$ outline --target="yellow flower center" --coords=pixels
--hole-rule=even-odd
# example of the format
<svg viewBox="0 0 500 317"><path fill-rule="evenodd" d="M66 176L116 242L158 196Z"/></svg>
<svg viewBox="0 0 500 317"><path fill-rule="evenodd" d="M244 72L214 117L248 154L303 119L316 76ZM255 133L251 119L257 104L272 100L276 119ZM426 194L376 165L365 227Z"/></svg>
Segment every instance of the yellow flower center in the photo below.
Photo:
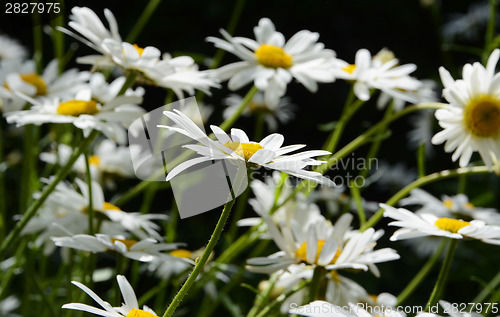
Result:
<svg viewBox="0 0 500 317"><path fill-rule="evenodd" d="M159 317L149 312L139 309L132 308L132 310L130 310L126 316L127 317Z"/></svg>
<svg viewBox="0 0 500 317"><path fill-rule="evenodd" d="M266 67L273 68L282 68L286 69L292 66L293 63L292 58L293 57L288 54L280 47L274 46L275 45L262 44L255 52L258 62L262 65Z"/></svg>
<svg viewBox="0 0 500 317"><path fill-rule="evenodd" d="M128 250L134 245L138 242L136 240L128 239L123 239L111 238L111 240L114 244L114 242L118 241L122 243L126 246ZM142 316L140 315L139 315L137 316Z"/></svg>
<svg viewBox="0 0 500 317"><path fill-rule="evenodd" d="M336 270L333 270L329 272L332 279L334 281L337 283L341 283L340 277Z"/></svg>
<svg viewBox="0 0 500 317"><path fill-rule="evenodd" d="M89 158L89 163L90 165L99 166L100 162L100 157L96 155L91 155Z"/></svg>
<svg viewBox="0 0 500 317"><path fill-rule="evenodd" d="M295 252L296 256L304 262L307 262L307 242L303 242L300 246ZM324 240L318 240L317 245L317 249L316 256L314 262L309 264L317 264L320 255L325 242ZM329 264L334 264L342 252L338 248L332 260Z"/></svg>
<svg viewBox="0 0 500 317"><path fill-rule="evenodd" d="M472 204L473 203L468 202L466 203L465 203L463 207L467 209L472 209L476 207Z"/></svg>
<svg viewBox="0 0 500 317"><path fill-rule="evenodd" d="M356 68L356 65L354 64L350 64L342 68L342 70L350 74L352 74Z"/></svg>
<svg viewBox="0 0 500 317"><path fill-rule="evenodd" d="M170 252L168 253L172 256L182 258L187 258L187 259L191 258L192 252L188 250L182 249L178 249Z"/></svg>
<svg viewBox="0 0 500 317"><path fill-rule="evenodd" d="M465 109L464 116L464 122L467 129L474 135L480 137L494 137L498 135L500 131L500 100L492 96L484 95L470 100Z"/></svg>
<svg viewBox="0 0 500 317"><path fill-rule="evenodd" d="M57 109L57 113L61 115L78 116L84 114L93 115L99 111L97 107L97 102L93 100L88 101L78 100L73 100L75 99L60 103L59 107Z"/></svg>
<svg viewBox="0 0 500 317"><path fill-rule="evenodd" d="M443 201L443 204L446 208L451 209L453 208L453 201L451 199L447 199Z"/></svg>
<svg viewBox="0 0 500 317"><path fill-rule="evenodd" d="M36 94L34 95L39 96L46 95L47 91L47 87L45 82L42 77L35 73L30 73L28 74L21 74L20 77L23 81L30 84L36 88ZM6 89L10 89L7 83L5 83L4 86Z"/></svg>
<svg viewBox="0 0 500 317"><path fill-rule="evenodd" d="M108 202L104 202L103 205L103 210L112 210L123 211L120 208Z"/></svg>
<svg viewBox="0 0 500 317"><path fill-rule="evenodd" d="M454 233L456 233L461 229L471 224L469 222L458 219L446 218L438 218L440 219L436 220L434 224L440 229Z"/></svg>
<svg viewBox="0 0 500 317"><path fill-rule="evenodd" d="M137 51L139 54L139 56L141 56L144 50L145 49L140 47L136 44L133 44L133 46Z"/></svg>
<svg viewBox="0 0 500 317"><path fill-rule="evenodd" d="M230 149L235 152L238 156L244 157L245 161L247 161L259 150L263 149L264 147L257 143L249 143L231 142L227 142L224 146Z"/></svg>

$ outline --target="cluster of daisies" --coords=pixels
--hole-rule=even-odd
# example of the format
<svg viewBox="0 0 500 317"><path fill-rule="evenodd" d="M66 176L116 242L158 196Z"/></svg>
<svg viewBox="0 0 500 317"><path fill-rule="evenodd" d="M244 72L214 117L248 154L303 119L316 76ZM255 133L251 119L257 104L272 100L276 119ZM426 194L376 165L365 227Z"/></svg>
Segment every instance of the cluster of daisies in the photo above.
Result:
<svg viewBox="0 0 500 317"><path fill-rule="evenodd" d="M222 100L225 109L205 105L200 101L195 111L183 107L165 110L155 130L161 138L187 137L191 143L183 145L190 155L176 157L175 166L167 166L166 182L216 161L229 162L249 170L273 170L249 179L247 192L237 199L250 206L257 216L234 220L231 230L248 230L240 244L249 248L254 242L269 247L253 253L239 266L212 255L198 280L211 299L219 301L218 282L229 286L241 268L265 277L256 288L261 293L249 315L256 316L259 310L272 309L261 301L274 301L280 312L316 316L370 316L356 304L390 308L382 314L404 316L391 310L400 304L400 299L384 290L374 295L354 275L369 271L376 277L383 275L377 266L400 259L395 241L408 240L408 246L423 258L434 254L443 240L477 240L490 245L500 245L500 214L496 209L474 206L465 194L438 198L417 187L399 202L400 208L350 195L324 171L339 161L331 159L335 147L326 142L323 149L301 151L306 144L287 144L284 135L276 132L280 126L296 120L297 106L286 95L288 85L295 81L314 94L321 85L343 80L352 85L352 98L360 105L375 97L378 109L389 108L388 115L402 111L407 104L432 103L438 100L434 82L412 77L417 65L400 63L392 51L384 49L374 55L361 48L350 63L339 58L319 40L319 34L304 29L286 40L269 18L262 18L254 29L255 39L234 36L221 29L222 38L210 37L205 39L216 47L236 56L240 60L218 68L202 70L190 56L173 56L153 46L142 47L122 40L116 19L111 11L104 10L107 27L94 11L86 7L73 7L68 26L52 32L62 32L94 49L97 54L75 58L77 63L91 66L90 70L68 69L57 60L51 60L39 74L36 62L27 58L28 52L16 41L0 35L0 103L3 137L16 137L16 131L41 124L40 151L35 153L44 167L32 200L41 202L33 215L19 209L14 217L20 227L20 236L45 257L55 257L64 265L72 265L76 255L86 258L90 252L96 254L95 261L132 264L133 282L126 280L127 267L95 274L87 282L116 277L123 300L119 306L112 306L84 284L84 270L73 284L89 295L101 308L79 303L64 304L62 308L82 311L101 316L149 317L160 316L152 309L140 303L132 287L139 274L152 274L164 281L183 281L198 260L199 251L175 237L177 216L151 212L151 199L158 187L151 186L144 196L143 208L127 206L122 184L132 184L137 172L135 162L146 160L147 152L137 144L128 144L127 128L149 115L142 104L149 85L164 88L171 100L202 92L208 95L227 81L227 88L232 91L252 86L245 96L231 94ZM464 65L461 79L455 80L445 68L439 68L446 104L440 104L435 116L442 130L432 137L432 117L427 115L416 123L411 139L419 144L444 144L444 149L461 168L482 163L490 171L500 172L500 73L495 72L500 53L497 48L490 55L486 66L478 63ZM256 117L272 133L252 141L246 132L233 126L240 116ZM354 213L370 215L380 208L391 226L399 227L388 239L385 230L362 226L366 219L355 219ZM0 313L8 316L20 306L17 298L10 296L0 300ZM203 130L211 114L219 110L225 121L219 125L210 125L211 135ZM18 267L11 259L0 260L3 272ZM225 260L243 252L229 248ZM383 182L375 172L369 177L372 183ZM2 174L12 166L0 161ZM85 141L91 142L89 148L76 152ZM440 305L447 310L451 303L441 300ZM340 312L336 314L323 314L321 309ZM476 151L481 159L472 161ZM348 314L341 307L352 307Z"/></svg>

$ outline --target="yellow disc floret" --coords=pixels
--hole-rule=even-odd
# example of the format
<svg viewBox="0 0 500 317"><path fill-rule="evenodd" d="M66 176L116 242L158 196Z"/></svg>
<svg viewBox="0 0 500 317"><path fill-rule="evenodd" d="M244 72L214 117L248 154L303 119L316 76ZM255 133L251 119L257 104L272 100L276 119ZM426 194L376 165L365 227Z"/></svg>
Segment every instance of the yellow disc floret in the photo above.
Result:
<svg viewBox="0 0 500 317"><path fill-rule="evenodd" d="M182 249L178 249L170 252L168 253L172 256L180 258L187 258L187 259L191 258L192 252L188 250Z"/></svg>
<svg viewBox="0 0 500 317"><path fill-rule="evenodd" d="M104 202L103 205L103 210L112 210L123 211L120 208L108 202Z"/></svg>
<svg viewBox="0 0 500 317"><path fill-rule="evenodd" d="M452 209L454 205L453 200L449 199L447 199L443 201L443 204L446 208L451 209Z"/></svg>
<svg viewBox="0 0 500 317"><path fill-rule="evenodd" d="M126 316L127 317L157 317L157 316L149 312L139 309L132 308L132 310L130 310Z"/></svg>
<svg viewBox="0 0 500 317"><path fill-rule="evenodd" d="M248 162L251 157L259 150L263 149L264 147L257 143L250 143L230 142L226 142L225 146L233 151L238 155L242 157Z"/></svg>
<svg viewBox="0 0 500 317"><path fill-rule="evenodd" d="M61 115L78 116L84 114L91 115L95 114L99 111L97 106L97 102L93 100L87 101L81 100L77 100L73 99L65 102L60 103L59 107L57 109L57 113Z"/></svg>
<svg viewBox="0 0 500 317"><path fill-rule="evenodd" d="M474 135L478 137L496 137L500 132L500 100L493 96L485 95L471 99L466 106L464 113L464 122L467 129Z"/></svg>
<svg viewBox="0 0 500 317"><path fill-rule="evenodd" d="M469 222L458 219L448 218L438 218L440 219L436 220L434 224L440 229L454 233L456 233L461 229L471 224Z"/></svg>
<svg viewBox="0 0 500 317"><path fill-rule="evenodd" d="M91 155L89 158L89 163L90 165L99 166L100 162L100 157L96 155Z"/></svg>
<svg viewBox="0 0 500 317"><path fill-rule="evenodd" d="M258 62L262 65L266 67L273 68L282 68L286 69L292 66L293 62L292 57L283 50L283 48L274 45L262 44L255 52Z"/></svg>
<svg viewBox="0 0 500 317"><path fill-rule="evenodd" d="M47 86L45 82L42 77L35 73L30 73L26 74L21 74L20 77L23 81L30 84L36 88L36 92L35 95L37 96L41 96L46 95L47 91ZM9 85L6 82L4 85L5 88L10 89Z"/></svg>
<svg viewBox="0 0 500 317"><path fill-rule="evenodd" d="M350 74L351 74L355 71L356 67L356 65L354 64L350 64L342 68L342 70Z"/></svg>
<svg viewBox="0 0 500 317"><path fill-rule="evenodd" d="M111 240L113 243L117 241L122 243L126 246L129 251L131 247L137 243L137 241L136 240L128 239L123 239L111 238Z"/></svg>
<svg viewBox="0 0 500 317"><path fill-rule="evenodd" d="M307 242L303 242L300 246L299 249L297 249L295 253L298 258L303 261L307 263ZM323 247L326 241L322 240L318 240L317 245L316 257L315 258L314 263L309 263L312 264L317 264L317 262L320 256ZM329 264L334 264L340 255L341 253L340 249L337 249L336 253L333 258Z"/></svg>
<svg viewBox="0 0 500 317"><path fill-rule="evenodd" d="M137 44L133 44L133 46L137 51L139 54L140 57L144 51L144 48L139 47Z"/></svg>

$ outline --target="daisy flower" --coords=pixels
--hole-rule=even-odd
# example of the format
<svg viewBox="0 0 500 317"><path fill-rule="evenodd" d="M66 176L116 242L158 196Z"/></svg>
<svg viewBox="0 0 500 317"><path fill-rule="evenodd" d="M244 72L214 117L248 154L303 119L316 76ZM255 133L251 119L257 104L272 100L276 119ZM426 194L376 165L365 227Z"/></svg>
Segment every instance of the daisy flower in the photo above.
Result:
<svg viewBox="0 0 500 317"><path fill-rule="evenodd" d="M65 235L69 232L73 234L88 233L88 206L89 199L88 188L88 184L76 177L75 181L78 187L79 191L75 190L71 185L65 182L59 183L53 193L49 196L40 210L38 215L32 218L23 231L23 234L40 233L36 241L40 245L45 244L51 237ZM152 237L159 240L161 236L157 231L161 228L151 220L165 220L167 217L161 214L152 214L128 213L123 211L118 207L110 203L105 201L103 192L101 186L93 180L92 185L92 207L97 218L103 220L101 226L101 231L114 235L124 235L127 231L142 239ZM52 252L53 248L53 244L46 244L46 253ZM37 199L40 194L36 193L33 198ZM48 180L42 180L48 182Z"/></svg>
<svg viewBox="0 0 500 317"><path fill-rule="evenodd" d="M94 69L111 66L118 66L126 72L132 71L139 75L138 80L150 84L172 89L182 99L184 90L192 95L196 89L209 93L209 89L218 86L215 80L206 72L199 71L193 59L187 56L172 58L167 54L162 55L159 49L152 46L140 47L136 44L127 43L122 41L114 14L109 10L105 8L104 13L109 25L110 31L106 28L94 11L86 7L72 7L71 21L67 24L83 36L77 35L66 29L60 27L60 30L79 40L102 54L100 55L93 55L77 58L78 63L94 65Z"/></svg>
<svg viewBox="0 0 500 317"><path fill-rule="evenodd" d="M157 314L151 309L145 305L144 305L142 309L139 308L138 301L134 291L130 284L125 277L121 275L117 275L117 279L124 302L120 307L113 307L107 302L103 300L95 293L90 289L84 285L76 281L72 281L72 284L78 287L86 293L104 309L100 309L86 304L76 303L70 303L62 306L63 309L72 309L91 313L99 316L112 317L132 317L130 316L139 317L157 317Z"/></svg>
<svg viewBox="0 0 500 317"><path fill-rule="evenodd" d="M0 61L10 60L15 59L24 59L27 55L27 51L25 47L20 44L17 40L13 39L6 35L0 35Z"/></svg>
<svg viewBox="0 0 500 317"><path fill-rule="evenodd" d="M149 262L163 253L160 252L176 249L179 244L173 244L161 243L154 239L148 239L150 238L139 240L129 239L122 236L112 237L106 234L86 235L88 234L77 234L72 236L52 237L51 239L55 244L56 246L69 248L97 253L104 252L115 252L121 254L125 257L143 262Z"/></svg>
<svg viewBox="0 0 500 317"><path fill-rule="evenodd" d="M270 216L275 223L284 222L289 223L292 219L296 219L300 226L307 227L312 223L325 218L321 216L319 207L315 204L310 202L303 193L298 193L294 197L283 204L284 200L292 193L293 187L290 182L283 184L279 197L275 200L275 194L279 185L283 181L280 172L274 171L271 176L265 178L264 182L257 179L251 181L250 186L255 197L247 200L257 214L263 217L269 216L275 202L281 206ZM260 238L272 239L267 233L267 225L260 216L255 218L248 218L242 219L237 222L239 226L246 226L261 225L260 229L263 233Z"/></svg>
<svg viewBox="0 0 500 317"><path fill-rule="evenodd" d="M73 95L80 90L85 88L88 80L90 76L90 72L81 72L76 69L70 69L59 75L57 60L52 60L46 67L41 75L37 74L34 60L25 61L18 59L10 61L0 61L0 93L3 103L4 112L20 110L24 107L27 101L17 94L22 94L35 99L42 97L52 97L67 98Z"/></svg>
<svg viewBox="0 0 500 317"><path fill-rule="evenodd" d="M7 122L14 123L18 126L22 126L28 124L40 125L44 123L71 123L83 131L85 135L89 134L91 130L99 130L107 137L121 144L127 143L127 135L125 129L138 117L144 113L143 109L136 104L142 103L142 98L135 96L119 96L104 104L99 103L92 98L92 93L90 89L82 89L71 99L63 101L57 98L44 99L40 101L24 96L25 99L33 104L30 110L12 112L5 114Z"/></svg>
<svg viewBox="0 0 500 317"><path fill-rule="evenodd" d="M104 139L96 145L89 157L89 163L92 179L104 184L108 187L114 188L115 184L113 180L113 176L132 178L136 176L135 175L132 163L132 159L141 155L139 145L121 146L117 146L112 140ZM66 164L73 152L73 148L65 144L58 144L55 152L44 152L39 155L40 160L52 164L58 164L62 166ZM87 170L84 156L82 155L77 159L72 168L81 176L85 174Z"/></svg>
<svg viewBox="0 0 500 317"><path fill-rule="evenodd" d="M297 221L292 220L289 225L284 223L275 224L269 217L264 217L268 227L269 232L280 251L266 257L262 257L249 259L247 268L251 271L263 273L272 273L281 269L285 269L293 264L306 263L313 269L317 266L321 266L328 270L336 270L349 268L366 271L370 268L377 277L380 273L374 263L377 263L399 259L399 255L392 249L387 248L373 251L376 242L383 234L382 230L376 231L372 228L362 232L349 230L353 215L343 214L334 226L327 219L322 219L311 224L306 228L302 228Z"/></svg>
<svg viewBox="0 0 500 317"><path fill-rule="evenodd" d="M417 188L411 191L410 195L400 201L401 206L414 205L420 205L421 207L415 211L418 213L430 213L440 217L444 217L468 219L479 220L483 221L489 225L500 225L500 214L495 208L483 208L474 206L473 204L469 202L469 198L464 194L460 194L452 196L443 195L441 199L437 198L425 191Z"/></svg>
<svg viewBox="0 0 500 317"><path fill-rule="evenodd" d="M339 305L344 306L350 303L367 302L372 303L373 300L364 288L354 281L341 275L336 271L330 271L325 277L326 288L324 296L327 301ZM303 280L311 280L313 276L313 271L306 263L290 265L286 270L281 270L273 274L276 279L272 292L272 296L276 297L292 289ZM281 312L286 314L293 305L300 305L307 299L309 292L309 286L306 286L293 294L285 300L281 306ZM266 289L262 286L262 290Z"/></svg>
<svg viewBox="0 0 500 317"><path fill-rule="evenodd" d="M92 98L102 104L107 103L113 100L118 94L125 83L126 77L122 76L118 77L109 83L108 83L106 79L102 73L97 72L91 74L88 84L88 88L92 91ZM134 89L130 88L125 91L124 96L133 96L141 98L145 95L145 91L143 87L138 87Z"/></svg>
<svg viewBox="0 0 500 317"><path fill-rule="evenodd" d="M260 91L264 92L264 100L267 105L273 105L278 103L280 97L284 96L287 84L294 78L312 92L316 92L318 88L318 82L324 83L333 82L335 78L333 72L335 53L331 50L324 48L324 44L317 42L320 34L306 30L299 31L286 42L282 33L276 31L274 24L267 18L262 18L254 29L256 40L240 37L232 37L224 30L220 30L225 40L208 36L207 41L212 42L217 47L236 55L242 61L226 65L214 71L217 77L223 81L229 79L228 86L230 90L236 90L253 81Z"/></svg>
<svg viewBox="0 0 500 317"><path fill-rule="evenodd" d="M394 241L429 236L440 236L455 239L471 238L479 240L486 243L500 245L500 226L488 226L483 221L477 220L473 220L469 222L464 220L437 216L432 214L426 213L416 214L403 208L396 208L383 204L379 206L385 210L384 216L397 220L390 223L388 225L401 227L391 236L390 240Z"/></svg>
<svg viewBox="0 0 500 317"><path fill-rule="evenodd" d="M437 102L438 98L436 90L437 84L432 80L420 80L420 86L417 90L409 91L405 92L409 98L405 99L397 97L394 97L387 93L382 90L377 100L377 109L382 110L392 101L393 110L397 112L401 111L404 107L408 100L413 100L413 103L419 104L417 103Z"/></svg>
<svg viewBox="0 0 500 317"><path fill-rule="evenodd" d="M486 165L491 168L494 160L500 158L500 100L498 96L500 89L500 75L495 70L500 54L500 49L495 49L489 57L486 67L478 63L464 65L461 80L454 80L449 72L443 66L439 70L444 87L443 95L450 105L446 108L436 110L435 115L443 129L432 138L432 144L440 144L445 143L444 148L446 152L454 152L452 156L453 161L459 160L459 166L464 167L469 164L472 154L477 151Z"/></svg>
<svg viewBox="0 0 500 317"><path fill-rule="evenodd" d="M174 109L174 112L168 111L163 112L177 126L158 125L158 127L168 129L182 134L202 144L185 145L182 147L195 151L201 156L184 162L170 170L166 180L168 181L181 172L192 166L206 161L226 159L239 161L256 166L260 166L284 172L297 177L313 181L324 185L335 186L332 181L317 172L303 170L308 166L320 165L325 162L312 159L312 157L330 154L329 152L321 150L313 150L290 155L286 154L304 147L306 145L291 145L283 147L284 137L280 134L272 134L266 137L259 142L251 142L243 130L232 128L230 136L217 126L212 125L211 128L217 138L217 142L212 140L190 119L180 111Z"/></svg>
<svg viewBox="0 0 500 317"><path fill-rule="evenodd" d="M269 105L264 102L264 94L260 92L257 92L242 113L243 116L253 116L262 115L270 131L276 131L278 127L278 123L285 124L291 121L295 116L294 111L297 107L292 104L290 98L286 97L280 99L278 103ZM223 101L227 107L223 113L225 119L226 119L232 116L242 102L243 98L237 94L232 94Z"/></svg>
<svg viewBox="0 0 500 317"><path fill-rule="evenodd" d="M408 64L397 66L399 62L390 51L383 50L373 57L367 49L361 49L356 53L354 65L341 60L336 61L335 77L354 82L353 90L357 98L365 101L370 99L370 89L374 88L381 91L394 98L403 100L409 102L416 102L416 99L411 95L420 88L421 84L418 80L409 76L417 67L413 64Z"/></svg>

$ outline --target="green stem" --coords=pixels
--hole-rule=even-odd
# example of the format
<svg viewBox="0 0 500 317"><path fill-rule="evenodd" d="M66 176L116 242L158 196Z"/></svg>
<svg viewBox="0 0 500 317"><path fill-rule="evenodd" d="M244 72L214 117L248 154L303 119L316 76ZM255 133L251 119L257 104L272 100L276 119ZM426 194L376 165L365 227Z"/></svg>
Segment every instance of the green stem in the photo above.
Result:
<svg viewBox="0 0 500 317"><path fill-rule="evenodd" d="M259 239L261 235L261 232L257 231L257 226L251 228L246 233L242 235L232 244L226 249L223 252L216 260L217 263L229 263L238 255L249 246Z"/></svg>
<svg viewBox="0 0 500 317"><path fill-rule="evenodd" d="M35 215L37 211L56 187L59 182L70 172L73 165L81 154L85 151L92 141L100 132L96 130L93 130L87 139L82 142L73 153L65 165L57 173L52 181L43 191L39 199L33 202L21 219L15 226L14 228L0 246L0 260L3 259L7 251L14 243L20 234L22 230L27 224L31 218Z"/></svg>
<svg viewBox="0 0 500 317"><path fill-rule="evenodd" d="M166 235L165 242L168 243L172 243L175 241L177 233L177 226L179 218L179 212L177 206L175 202L172 202L172 205L170 213L168 220L166 224Z"/></svg>
<svg viewBox="0 0 500 317"><path fill-rule="evenodd" d="M150 178L152 180L144 180L139 183L126 192L121 196L117 199L113 201L113 205L114 204L118 206L121 206L139 194L150 186L160 175L164 175L164 170L162 169ZM164 189L171 187L170 181L165 183L162 183L161 187Z"/></svg>
<svg viewBox="0 0 500 317"><path fill-rule="evenodd" d="M202 272L203 268L215 246L223 229L235 200L235 198L225 205L218 222L206 247L201 257L197 261L195 266L192 272L184 284L174 298L168 307L162 317L167 317L172 316L178 306L193 284L198 276Z"/></svg>
<svg viewBox="0 0 500 317"><path fill-rule="evenodd" d="M311 282L309 289L308 299L307 303L313 302L318 296L321 284L322 279L323 279L326 272L325 271L323 267L319 266L317 266L314 270L313 276Z"/></svg>
<svg viewBox="0 0 500 317"><path fill-rule="evenodd" d="M423 143L418 146L417 154L417 158L418 172L419 177L421 177L425 176L425 157L426 147L425 143Z"/></svg>
<svg viewBox="0 0 500 317"><path fill-rule="evenodd" d="M364 168L359 174L363 180L367 175L371 168L371 159L376 157L377 153L378 153L381 146L383 140L383 136L387 130L387 124L386 126L382 126L376 134L375 139L371 145L366 156L365 162L368 162L368 164L364 164ZM384 115L383 120L390 118L393 112L393 104L392 101L387 108Z"/></svg>
<svg viewBox="0 0 500 317"><path fill-rule="evenodd" d="M403 188L391 197L385 204L392 206L400 200L409 194L412 189L418 188L430 183L449 178L456 177L460 175L469 174L482 174L492 172L485 166L478 166L472 167L461 168L453 170L445 170L438 172L433 173L418 179ZM361 232L373 226L383 217L384 209L380 209L360 228Z"/></svg>
<svg viewBox="0 0 500 317"><path fill-rule="evenodd" d="M346 125L350 119L365 102L361 100L357 99L357 100L351 103L350 100L352 98L348 98L348 102L344 107L340 118L330 136L328 139L327 143L323 148L328 151L333 153L336 149Z"/></svg>
<svg viewBox="0 0 500 317"><path fill-rule="evenodd" d="M483 53L482 60L484 64L486 63L489 57L489 56L494 48L492 45L495 31L496 19L497 19L496 14L496 9L497 1L495 0L489 0L490 13L488 22L485 34L485 41Z"/></svg>
<svg viewBox="0 0 500 317"><path fill-rule="evenodd" d="M263 131L264 131L265 115L264 113L258 113L256 117L256 122L255 127L254 138L253 138L255 141L260 140L262 139Z"/></svg>
<svg viewBox="0 0 500 317"><path fill-rule="evenodd" d="M271 303L264 308L256 317L261 317L268 316L271 311L279 306L289 297L306 286L307 285L307 281L303 281L294 288L279 296Z"/></svg>
<svg viewBox="0 0 500 317"><path fill-rule="evenodd" d="M58 61L58 69L59 73L62 73L66 64L64 56L65 55L64 42L64 33L56 31L57 27L63 27L65 23L63 14L60 14L55 17L52 17L51 24L53 31L51 34L53 45L54 54ZM60 0L59 3L62 11L64 12L65 8L64 0Z"/></svg>
<svg viewBox="0 0 500 317"><path fill-rule="evenodd" d="M133 85L138 75L134 70L127 75L126 80L121 89L118 93L117 96L119 96L124 95L127 90Z"/></svg>
<svg viewBox="0 0 500 317"><path fill-rule="evenodd" d="M243 217L242 216L246 208L250 192L250 186L248 186L238 200L235 210L233 214L231 223L227 232L225 235L225 244L228 248L232 244L234 240L239 228L236 222Z"/></svg>
<svg viewBox="0 0 500 317"><path fill-rule="evenodd" d="M366 215L363 208L362 203L360 191L357 183L353 180L352 180L349 187L350 189L351 195L356 203L356 207L360 224L361 227L366 221Z"/></svg>
<svg viewBox="0 0 500 317"><path fill-rule="evenodd" d="M257 294L254 305L253 306L250 310L247 315L247 317L251 317L255 316L258 312L262 310L264 305L266 304L269 299L273 289L276 281L279 276L280 275L272 275L270 279L267 287L262 294Z"/></svg>
<svg viewBox="0 0 500 317"><path fill-rule="evenodd" d="M238 0L236 3L232 13L230 21L226 29L227 33L231 35L233 34L235 30L240 17L244 7L246 0ZM226 51L220 48L218 48L215 53L211 63L209 66L210 69L214 69L218 67L222 61L226 53ZM202 101L205 95L204 91L198 91L196 94L196 100Z"/></svg>
<svg viewBox="0 0 500 317"><path fill-rule="evenodd" d="M500 270L491 280L486 287L484 287L482 291L472 300L472 302L477 303L482 303L490 293L494 292L496 288L500 283Z"/></svg>
<svg viewBox="0 0 500 317"><path fill-rule="evenodd" d="M157 6L163 1L161 0L150 0L148 4L126 38L125 41L131 43L135 41L142 31L144 27L149 20L152 15L156 10Z"/></svg>
<svg viewBox="0 0 500 317"><path fill-rule="evenodd" d="M402 117L415 111L426 109L438 109L443 108L444 104L440 103L423 103L421 104L413 105L406 108L379 122L335 153L327 160L327 163L317 167L314 171L324 174L329 169L336 164L343 158L364 144L370 141L372 137L380 128L385 126ZM296 191L290 195L295 195L295 193L306 188L306 195L313 191L317 184L309 181L303 181L296 187Z"/></svg>
<svg viewBox="0 0 500 317"><path fill-rule="evenodd" d="M450 268L455 251L459 241L458 239L450 239L449 247L444 260L437 280L433 290L429 299L426 305L426 311L428 311L431 306L435 305L440 298L446 283L447 276Z"/></svg>
<svg viewBox="0 0 500 317"><path fill-rule="evenodd" d="M237 110L233 113L231 117L225 120L220 126L221 130L227 131L236 121L241 115L247 105L252 99L255 94L258 90L256 86L252 86L252 87L245 96L242 101Z"/></svg>
<svg viewBox="0 0 500 317"><path fill-rule="evenodd" d="M229 34L233 34L235 30L240 17L244 7L246 0L238 0L236 3L232 13L231 18L226 29L226 30ZM226 51L222 49L218 49L215 55L212 63L210 66L211 69L217 68L220 64L226 52Z"/></svg>
<svg viewBox="0 0 500 317"><path fill-rule="evenodd" d="M408 299L409 295L410 297L416 289L423 281L430 272L437 262L441 255L443 251L446 244L446 239L443 238L438 248L421 269L410 282L397 297L397 302L396 306L399 306Z"/></svg>
<svg viewBox="0 0 500 317"><path fill-rule="evenodd" d="M85 152L84 150L84 154L86 169L86 176L88 187L88 206L87 210L88 218L88 234L93 236L94 232L94 228L93 224L94 220L93 197L92 192L92 179L89 161L89 152L87 149Z"/></svg>

